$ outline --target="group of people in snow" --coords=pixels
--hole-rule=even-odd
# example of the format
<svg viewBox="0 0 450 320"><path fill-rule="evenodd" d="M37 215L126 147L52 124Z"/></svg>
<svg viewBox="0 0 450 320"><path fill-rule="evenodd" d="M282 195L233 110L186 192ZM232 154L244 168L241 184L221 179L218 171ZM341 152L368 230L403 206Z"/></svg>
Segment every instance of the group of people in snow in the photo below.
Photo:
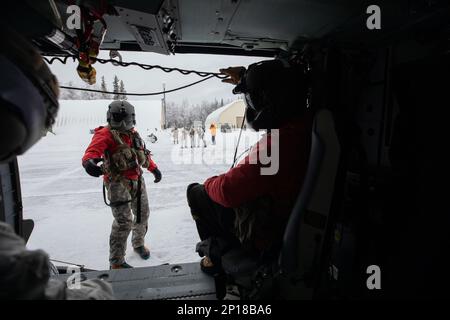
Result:
<svg viewBox="0 0 450 320"><path fill-rule="evenodd" d="M185 127L174 127L171 131L173 144L179 144L179 137L181 134L181 148L188 148L188 139L190 143L190 148L208 147L207 146L205 135L205 131L204 127L200 126L196 127L192 126L187 128ZM214 142L213 144L215 144L215 140ZM215 132L214 137L215 139Z"/></svg>

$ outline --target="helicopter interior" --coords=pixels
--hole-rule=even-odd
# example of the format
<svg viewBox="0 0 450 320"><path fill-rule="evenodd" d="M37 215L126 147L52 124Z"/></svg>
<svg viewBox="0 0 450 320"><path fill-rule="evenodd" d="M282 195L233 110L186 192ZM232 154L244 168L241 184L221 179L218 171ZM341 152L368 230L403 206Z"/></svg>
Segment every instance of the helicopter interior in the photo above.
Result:
<svg viewBox="0 0 450 320"><path fill-rule="evenodd" d="M133 270L94 271L82 270L83 279L102 278L112 283L117 297L125 299L254 299L269 298L292 299L349 299L424 298L448 296L444 252L448 251L450 219L440 210L431 210L432 197L427 195L434 159L439 157L428 141L434 141L435 131L426 129L433 123L433 115L421 112L428 106L447 106L450 101L448 94L450 15L450 6L447 1L378 1L380 28L370 28L368 20L377 12L366 10L373 4L369 1L245 0L136 0L94 1L82 0L75 3L87 10L102 12L106 30L99 50L109 50L113 56L119 51L141 51L172 55L192 53L291 58L302 57L311 70L310 107L315 113L307 175L290 217L279 258L268 265L260 265L243 251L232 251L222 258L226 276L212 278L202 273L196 263L140 268ZM78 56L77 33L66 23L73 12L67 9L75 1L53 0L47 1L18 1L8 4L2 15L2 21L32 40L43 56ZM28 240L34 226L32 220L24 220L17 160L0 164L0 220L9 223L19 235ZM369 266L378 266L382 273L382 288L368 288ZM62 274L56 277L67 279L70 275Z"/></svg>

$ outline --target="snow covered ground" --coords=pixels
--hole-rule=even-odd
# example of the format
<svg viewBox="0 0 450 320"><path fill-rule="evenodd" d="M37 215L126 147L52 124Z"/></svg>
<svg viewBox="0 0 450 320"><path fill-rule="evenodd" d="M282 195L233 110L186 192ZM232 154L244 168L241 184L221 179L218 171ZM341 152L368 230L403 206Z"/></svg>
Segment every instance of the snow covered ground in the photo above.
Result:
<svg viewBox="0 0 450 320"><path fill-rule="evenodd" d="M113 219L109 208L103 202L101 179L88 176L81 165L81 158L92 136L88 130L105 124L108 101L97 100L95 101L62 101L57 123L54 129L55 135L49 134L24 155L19 158L24 212L24 217L33 219L36 225L27 246L31 249L41 248L48 252L51 258L84 265L93 269L108 269L109 235ZM160 131L160 101L130 101L136 106L137 128L143 137L153 132L159 139L154 145L147 140L147 146L153 153L153 157L163 174L162 182L153 184L153 175L148 172L144 173L150 204L150 212L149 229L146 240L151 249L152 257L144 262L132 250L129 238L126 260L133 266L149 266L167 263L184 263L200 260L195 251L195 244L199 241L194 222L191 218L185 195L187 184L194 182L202 182L208 177L222 173L230 167L234 153L234 148L239 131L223 134L219 132L217 138L217 145L211 147L209 132L206 136L208 144L207 148L193 148L181 149L179 145L173 145L170 130ZM258 133L247 131L243 135L238 155L258 139Z"/></svg>

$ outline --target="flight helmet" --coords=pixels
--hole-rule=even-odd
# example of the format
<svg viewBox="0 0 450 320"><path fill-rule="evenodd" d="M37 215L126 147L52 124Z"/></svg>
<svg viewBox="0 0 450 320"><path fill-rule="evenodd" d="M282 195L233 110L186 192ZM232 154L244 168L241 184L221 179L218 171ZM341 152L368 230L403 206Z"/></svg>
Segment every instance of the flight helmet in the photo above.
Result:
<svg viewBox="0 0 450 320"><path fill-rule="evenodd" d="M301 114L306 111L306 101L308 89L307 82L307 78L303 67L289 65L287 62L276 59L272 60L263 61L250 65L238 84L232 92L236 94L239 93L244 95L246 106L246 121L254 130L279 128L285 121Z"/></svg>
<svg viewBox="0 0 450 320"><path fill-rule="evenodd" d="M107 121L111 128L114 129L124 131L131 130L136 123L135 116L135 109L133 105L126 101L122 100L114 101L108 106L107 117Z"/></svg>

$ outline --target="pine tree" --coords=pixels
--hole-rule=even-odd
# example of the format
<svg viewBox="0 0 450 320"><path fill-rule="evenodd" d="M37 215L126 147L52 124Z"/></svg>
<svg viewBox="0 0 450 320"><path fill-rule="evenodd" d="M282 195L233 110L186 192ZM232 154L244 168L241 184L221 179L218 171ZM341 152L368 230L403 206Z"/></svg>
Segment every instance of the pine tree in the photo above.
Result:
<svg viewBox="0 0 450 320"><path fill-rule="evenodd" d="M119 91L122 93L126 93L125 86L124 87L124 83L121 79L120 82L120 87ZM127 96L125 94L121 94L123 95L120 95L120 99L123 100L127 100Z"/></svg>
<svg viewBox="0 0 450 320"><path fill-rule="evenodd" d="M108 91L107 88L104 76L102 76L101 81L101 90L104 91ZM108 94L104 93L101 93L101 99L109 99Z"/></svg>
<svg viewBox="0 0 450 320"><path fill-rule="evenodd" d="M120 92L119 87L119 80L117 76L117 75L114 76L113 85L113 91L114 93L113 100L120 100L121 97L119 93Z"/></svg>

